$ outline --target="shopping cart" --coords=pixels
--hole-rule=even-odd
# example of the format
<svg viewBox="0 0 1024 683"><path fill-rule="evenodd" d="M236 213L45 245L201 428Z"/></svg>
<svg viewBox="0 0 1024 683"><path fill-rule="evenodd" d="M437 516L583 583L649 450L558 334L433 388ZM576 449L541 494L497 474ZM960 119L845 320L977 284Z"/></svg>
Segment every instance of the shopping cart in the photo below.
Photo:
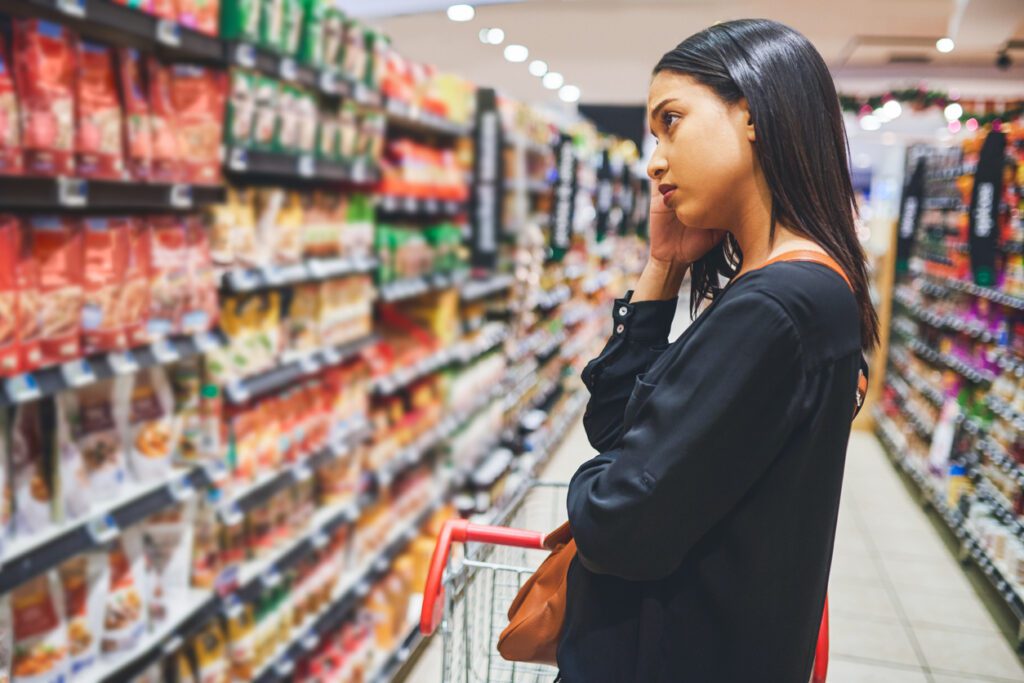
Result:
<svg viewBox="0 0 1024 683"><path fill-rule="evenodd" d="M443 639L443 683L552 683L558 670L549 666L505 661L497 652L498 636L508 624L507 609L522 586L551 551L543 548L544 532L524 530L531 528L552 530L565 521L565 504L568 485L563 483L535 482L525 488L494 521L494 526L469 523L465 520L450 520L445 523L435 548L425 589L420 629L427 636L440 628ZM828 610L827 599L817 645L811 683L825 683L828 659ZM466 545L463 559L449 558L453 541Z"/></svg>

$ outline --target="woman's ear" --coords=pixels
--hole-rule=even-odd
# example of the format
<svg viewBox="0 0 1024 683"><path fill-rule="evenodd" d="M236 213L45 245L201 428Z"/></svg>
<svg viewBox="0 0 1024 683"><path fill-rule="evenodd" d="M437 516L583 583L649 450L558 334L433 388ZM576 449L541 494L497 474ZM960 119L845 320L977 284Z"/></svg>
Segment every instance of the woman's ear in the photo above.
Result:
<svg viewBox="0 0 1024 683"><path fill-rule="evenodd" d="M750 142L756 142L756 133L752 116L750 112L748 100L745 97L740 99L737 105L739 107L745 127L746 136Z"/></svg>

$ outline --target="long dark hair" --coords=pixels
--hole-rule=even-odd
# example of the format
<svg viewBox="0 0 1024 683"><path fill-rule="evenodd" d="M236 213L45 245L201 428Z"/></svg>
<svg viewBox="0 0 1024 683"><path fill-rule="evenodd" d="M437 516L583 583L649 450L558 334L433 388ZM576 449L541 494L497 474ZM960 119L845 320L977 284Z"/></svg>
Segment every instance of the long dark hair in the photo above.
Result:
<svg viewBox="0 0 1024 683"><path fill-rule="evenodd" d="M756 132L755 150L772 197L770 237L773 241L778 221L819 244L842 267L851 282L860 310L863 349L878 344L878 317L870 300L864 253L856 236L854 220L857 210L848 164L848 143L838 97L829 70L815 47L800 32L771 20L749 19L716 24L695 34L664 55L653 72L667 71L688 75L713 90L726 103L733 104L746 97ZM729 233L721 244L691 266L691 314L695 316L703 302L713 300L721 291L721 276L731 280L739 270L743 258L737 242Z"/></svg>

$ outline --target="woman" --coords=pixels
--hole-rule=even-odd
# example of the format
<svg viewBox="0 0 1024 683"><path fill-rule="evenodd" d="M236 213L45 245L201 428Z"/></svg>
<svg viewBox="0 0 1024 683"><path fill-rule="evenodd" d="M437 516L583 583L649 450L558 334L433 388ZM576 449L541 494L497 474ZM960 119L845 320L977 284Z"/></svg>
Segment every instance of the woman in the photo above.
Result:
<svg viewBox="0 0 1024 683"><path fill-rule="evenodd" d="M663 58L655 69L648 100L650 127L659 142L648 169L652 181L650 258L632 292L614 305L614 336L582 374L591 396L583 423L598 454L575 473L568 494L569 521L579 552L568 573L567 615L558 651L560 674L565 683L805 683L809 679L829 574L846 448L864 350L877 343L877 318L870 302L863 253L854 233L854 203L844 126L833 82L821 56L803 35L774 21L748 20L718 24L687 39ZM710 305L675 343L666 343L678 292L687 270L692 275L691 315ZM799 249L830 255L849 279L818 263L768 261Z"/></svg>

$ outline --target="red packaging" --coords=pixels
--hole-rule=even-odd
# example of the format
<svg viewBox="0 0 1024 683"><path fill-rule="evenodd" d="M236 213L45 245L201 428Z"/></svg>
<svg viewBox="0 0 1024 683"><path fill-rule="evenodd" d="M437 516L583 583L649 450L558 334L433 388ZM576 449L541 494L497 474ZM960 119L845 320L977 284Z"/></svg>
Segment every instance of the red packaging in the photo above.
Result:
<svg viewBox="0 0 1024 683"><path fill-rule="evenodd" d="M131 224L128 218L101 218L89 217L82 220L84 261L82 323L82 342L85 354L122 349L127 345L126 332L120 307L124 302L122 295L128 258L129 234Z"/></svg>
<svg viewBox="0 0 1024 683"><path fill-rule="evenodd" d="M32 228L32 253L38 265L41 323L40 345L43 365L52 365L75 359L81 355L80 326L82 311L82 259L81 236L74 219L69 217L47 216L34 216L27 219Z"/></svg>
<svg viewBox="0 0 1024 683"><path fill-rule="evenodd" d="M120 291L122 300L118 308L122 316L120 325L124 328L127 345L131 347L143 345L150 341L146 327L149 313L150 299L149 295L151 250L150 228L146 218L132 218L128 229L126 266L123 286Z"/></svg>
<svg viewBox="0 0 1024 683"><path fill-rule="evenodd" d="M223 139L223 120L225 108L225 91L226 83L223 72L190 65L174 65L173 70L171 101L175 112L180 154L184 165L184 181L198 184L218 184L222 182L220 155L220 146Z"/></svg>
<svg viewBox="0 0 1024 683"><path fill-rule="evenodd" d="M171 69L152 57L147 59L147 69L152 147L151 179L158 182L178 182L181 178L181 153L174 107L171 95L173 79Z"/></svg>
<svg viewBox="0 0 1024 683"><path fill-rule="evenodd" d="M161 18L173 21L178 21L177 8L174 0L151 0L147 5L147 12Z"/></svg>
<svg viewBox="0 0 1024 683"><path fill-rule="evenodd" d="M74 173L73 143L74 139L74 91L75 55L71 33L62 25L37 19L14 19L14 45L15 83L20 100L25 172L38 175L65 175Z"/></svg>
<svg viewBox="0 0 1024 683"><path fill-rule="evenodd" d="M18 110L18 101L13 76L8 67L8 55L6 43L2 35L0 35L0 175L16 175L21 174L23 170L21 136Z"/></svg>
<svg viewBox="0 0 1024 683"><path fill-rule="evenodd" d="M18 258L16 268L16 284L18 291L18 356L19 372L28 372L42 365L42 357L40 339L42 328L42 309L39 286L39 269L34 255L31 225L23 221L19 226Z"/></svg>
<svg viewBox="0 0 1024 683"><path fill-rule="evenodd" d="M16 270L19 254L19 221L15 216L0 216L0 376L11 376L19 372L17 333L18 327L18 306Z"/></svg>
<svg viewBox="0 0 1024 683"><path fill-rule="evenodd" d="M137 180L149 179L151 158L153 153L150 110L143 79L143 61L138 51L130 48L121 48L118 52L119 78L121 105L125 116L124 135L125 163L129 176Z"/></svg>
<svg viewBox="0 0 1024 683"><path fill-rule="evenodd" d="M202 33L213 36L219 36L219 24L220 4L219 0L177 0L176 5L178 21L181 25Z"/></svg>
<svg viewBox="0 0 1024 683"><path fill-rule="evenodd" d="M182 331L187 334L207 331L216 324L219 310L216 272L214 268L210 250L209 234L200 217L191 215L186 221L187 258L188 262L188 283L185 310L182 320Z"/></svg>
<svg viewBox="0 0 1024 683"><path fill-rule="evenodd" d="M150 305L146 328L148 336L154 340L179 332L188 296L188 254L185 226L179 217L171 215L152 217L149 222L151 247L150 252Z"/></svg>
<svg viewBox="0 0 1024 683"><path fill-rule="evenodd" d="M112 48L81 39L77 45L76 120L75 148L77 172L79 176L91 178L119 179L123 177L124 165L122 148L123 140L123 123L116 82Z"/></svg>

